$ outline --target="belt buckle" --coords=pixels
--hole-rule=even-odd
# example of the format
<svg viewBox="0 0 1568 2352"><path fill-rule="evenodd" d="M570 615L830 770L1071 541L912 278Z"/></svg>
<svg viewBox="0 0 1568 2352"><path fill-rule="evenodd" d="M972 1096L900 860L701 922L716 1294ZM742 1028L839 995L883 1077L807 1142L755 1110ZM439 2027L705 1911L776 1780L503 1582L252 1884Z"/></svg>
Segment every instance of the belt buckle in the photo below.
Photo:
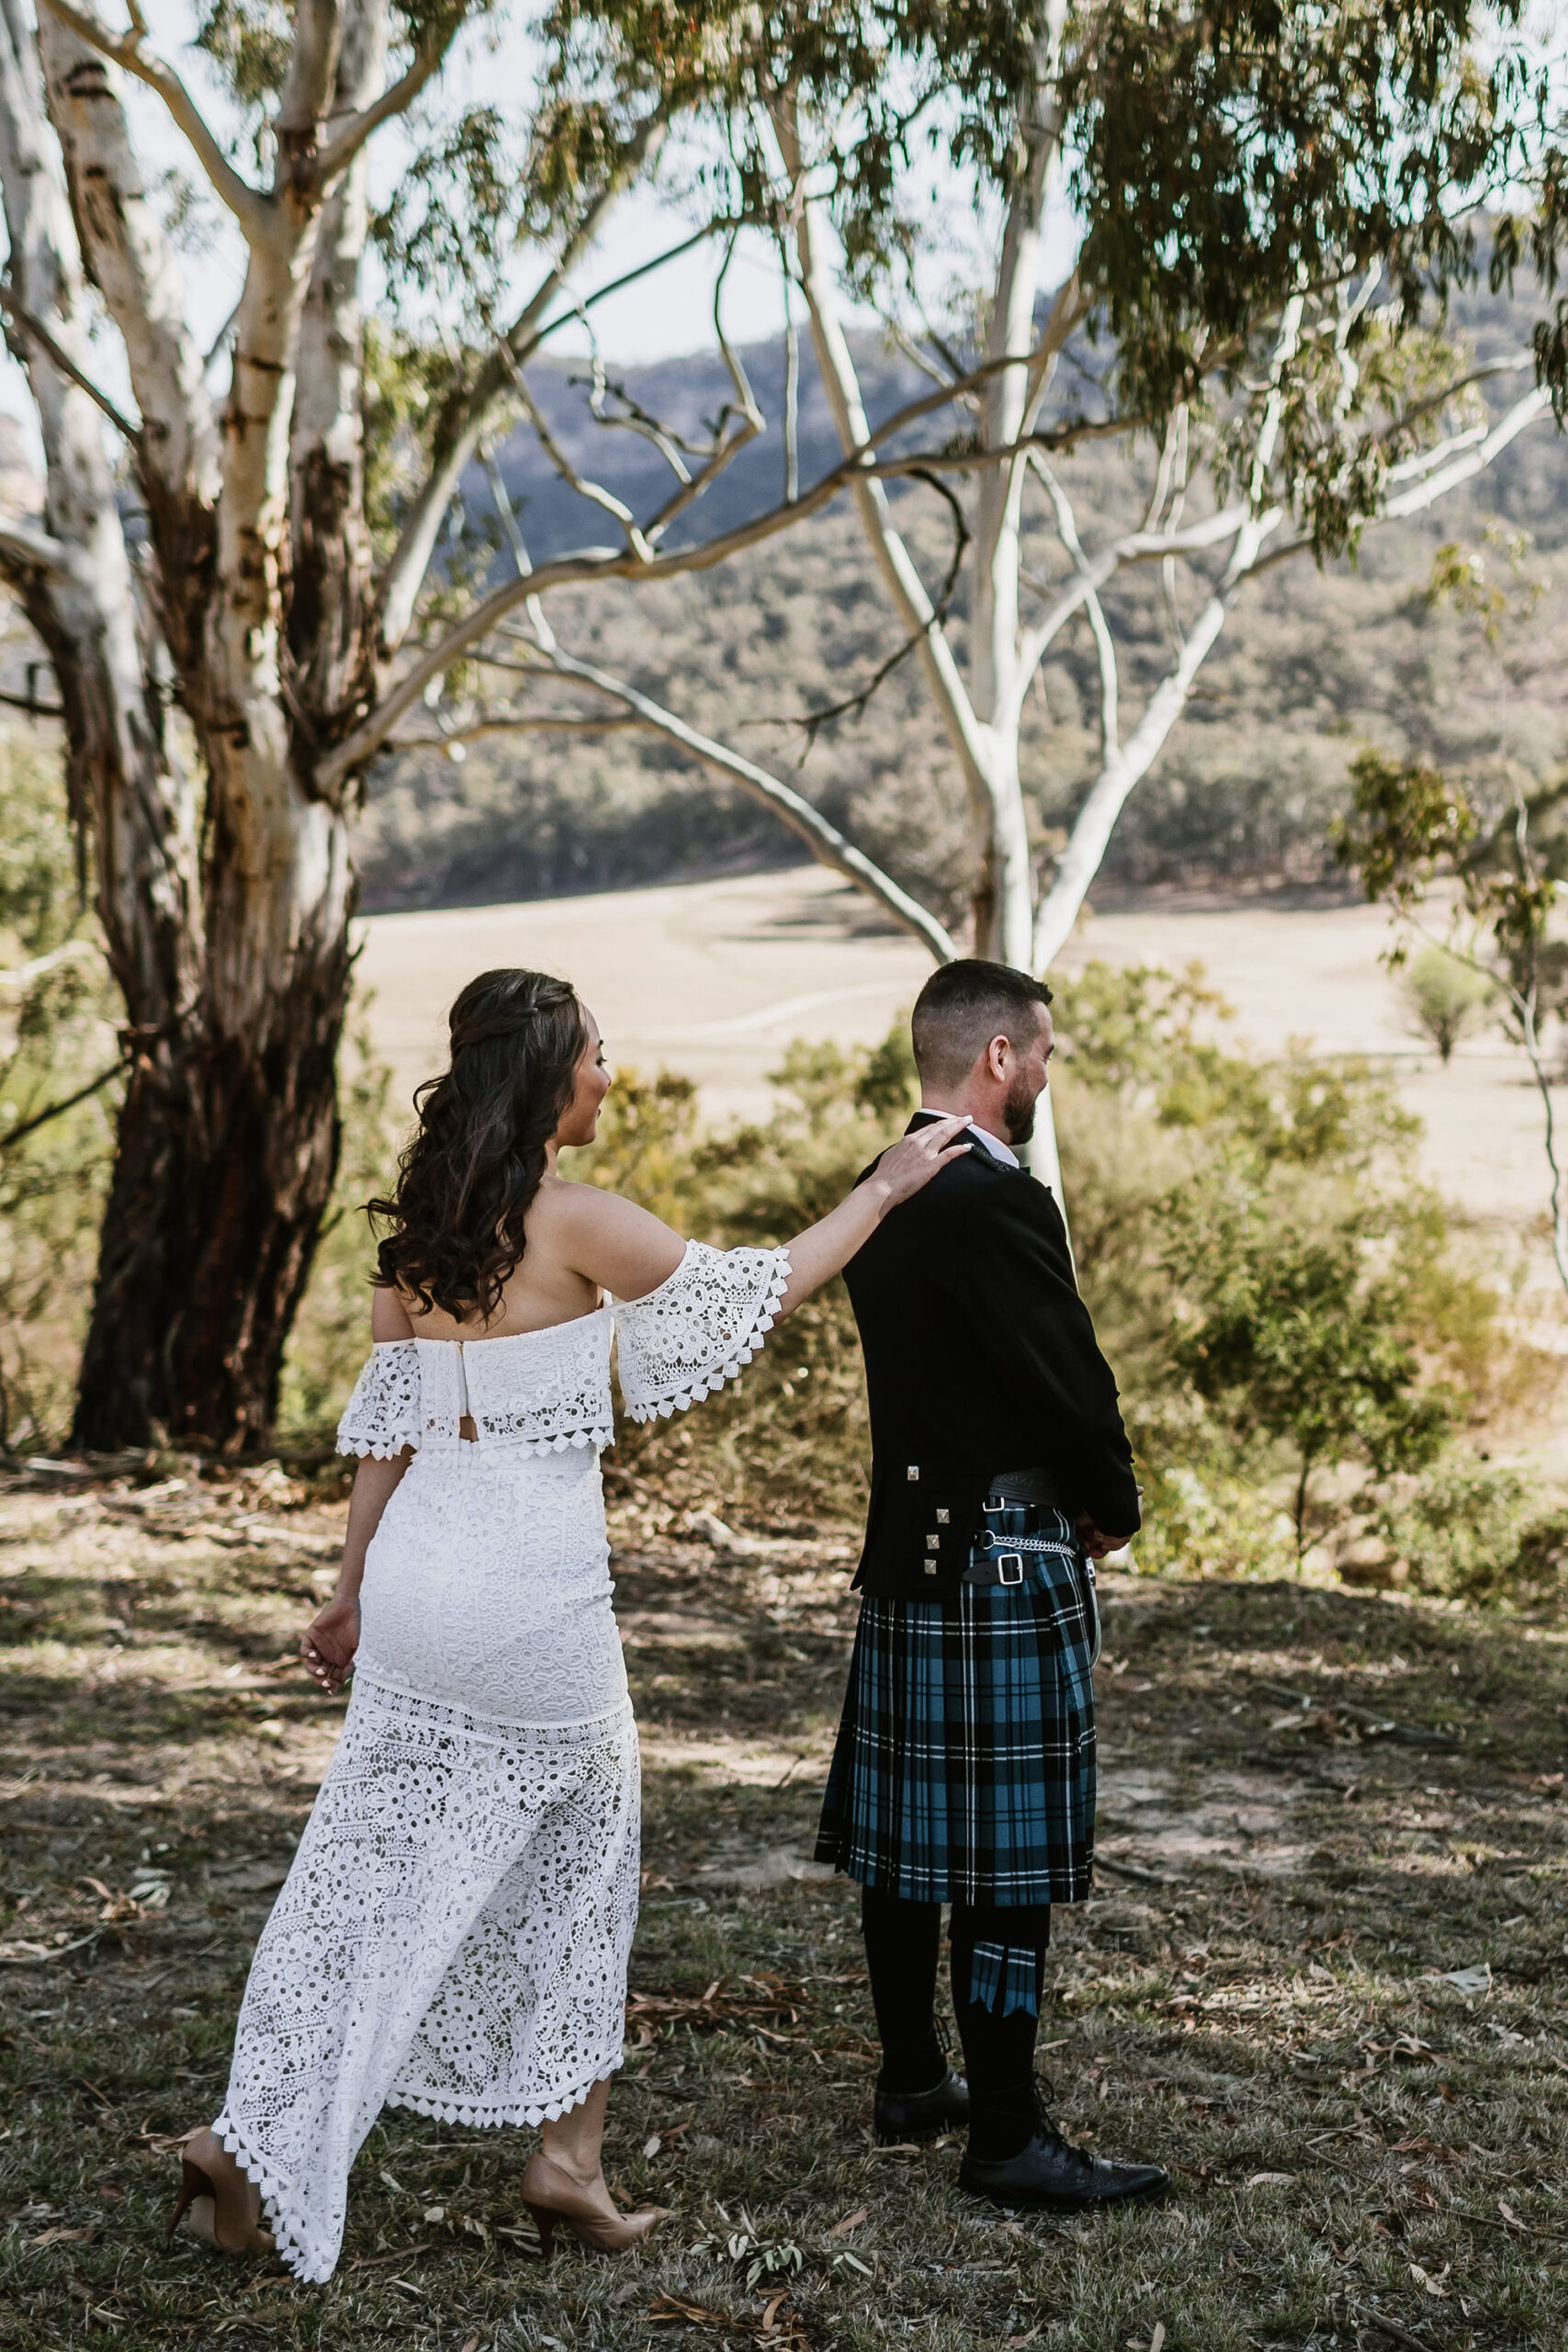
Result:
<svg viewBox="0 0 1568 2352"><path fill-rule="evenodd" d="M1021 1585L1024 1579L1024 1559L1021 1553L1012 1552L995 1555L995 1564L998 1572L998 1581L1004 1587L1014 1588ZM1016 1573L1009 1574L1010 1567Z"/></svg>

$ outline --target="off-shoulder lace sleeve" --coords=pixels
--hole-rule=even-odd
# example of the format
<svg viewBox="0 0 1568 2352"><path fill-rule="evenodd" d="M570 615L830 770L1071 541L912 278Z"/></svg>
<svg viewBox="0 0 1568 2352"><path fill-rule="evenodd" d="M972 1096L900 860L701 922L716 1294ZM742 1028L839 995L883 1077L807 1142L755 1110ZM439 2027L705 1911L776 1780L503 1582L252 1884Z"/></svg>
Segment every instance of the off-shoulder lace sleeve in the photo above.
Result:
<svg viewBox="0 0 1568 2352"><path fill-rule="evenodd" d="M363 1369L338 1427L336 1444L339 1453L390 1459L406 1448L420 1446L422 1430L421 1385L417 1343L412 1339L377 1343Z"/></svg>
<svg viewBox="0 0 1568 2352"><path fill-rule="evenodd" d="M692 1241L674 1274L644 1299L615 1305L620 1385L627 1411L639 1422L668 1416L724 1387L755 1354L773 1322L791 1272L787 1250L741 1248L725 1251Z"/></svg>

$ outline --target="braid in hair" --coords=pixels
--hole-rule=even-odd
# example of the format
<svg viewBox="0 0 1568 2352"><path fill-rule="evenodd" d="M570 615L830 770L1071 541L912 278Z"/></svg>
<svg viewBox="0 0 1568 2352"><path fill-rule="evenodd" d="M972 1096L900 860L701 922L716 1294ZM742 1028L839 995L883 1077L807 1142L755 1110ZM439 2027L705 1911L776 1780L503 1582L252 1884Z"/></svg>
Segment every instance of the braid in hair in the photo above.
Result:
<svg viewBox="0 0 1568 2352"><path fill-rule="evenodd" d="M581 1006L570 984L539 972L502 967L479 975L462 990L450 1011L450 1067L415 1091L417 1127L400 1158L399 1182L391 1196L370 1201L368 1214L391 1225L378 1249L377 1286L398 1288L460 1320L490 1321L525 1249L525 1219L547 1167L546 1148L571 1099L589 1032Z"/></svg>

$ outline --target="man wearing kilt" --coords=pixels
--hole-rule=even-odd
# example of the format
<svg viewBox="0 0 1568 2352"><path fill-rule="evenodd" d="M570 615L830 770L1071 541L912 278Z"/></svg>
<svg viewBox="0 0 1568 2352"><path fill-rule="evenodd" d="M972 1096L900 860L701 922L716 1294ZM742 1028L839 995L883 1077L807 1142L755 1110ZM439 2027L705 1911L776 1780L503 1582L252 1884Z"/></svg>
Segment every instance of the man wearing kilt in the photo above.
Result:
<svg viewBox="0 0 1568 2352"><path fill-rule="evenodd" d="M1096 1767L1092 1667L1099 1645L1092 1560L1122 1544L1139 1524L1137 1490L1112 1379L1077 1289L1063 1220L1050 1191L1022 1171L1011 1147L1028 1141L1053 1046L1049 989L1012 967L971 958L945 966L922 989L912 1021L924 1119L969 1114L969 1150L890 1215L844 1271L865 1356L874 1457L868 1528L856 1585L864 1595L816 1853L863 1885L863 1927L883 2056L875 2094L875 2130L886 2143L968 2124L961 2184L1003 2206L1080 2210L1164 2194L1169 2180L1159 2167L1093 2157L1057 2133L1043 2108L1032 2068L1052 1904L1083 1902L1091 1889ZM967 2079L948 2069L934 2011L942 1904L949 1904L952 1992Z"/></svg>

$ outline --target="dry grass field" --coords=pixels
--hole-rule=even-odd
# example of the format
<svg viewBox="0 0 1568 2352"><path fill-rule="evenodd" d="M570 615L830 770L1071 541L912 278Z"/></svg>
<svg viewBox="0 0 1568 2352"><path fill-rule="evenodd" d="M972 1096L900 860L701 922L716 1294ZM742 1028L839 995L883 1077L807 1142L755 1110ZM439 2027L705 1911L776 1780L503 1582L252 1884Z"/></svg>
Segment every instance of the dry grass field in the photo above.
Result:
<svg viewBox="0 0 1568 2352"><path fill-rule="evenodd" d="M878 2152L867 2129L874 2055L852 1893L803 1867L852 1622L844 1543L779 1539L741 1550L621 1529L615 1567L649 1769L645 1905L633 1969L628 2063L614 2096L607 2167L620 2194L672 2209L649 2249L619 2262L570 2249L543 2266L517 2198L529 2134L483 2135L389 2114L359 2158L343 2267L330 2287L299 2289L270 2260L227 2264L160 2233L173 2185L172 2135L217 2110L248 1952L310 1803L341 1714L290 1662L294 1634L332 1569L344 1503L279 1472L209 1483L175 1473L140 1479L13 1477L0 1496L5 1907L0 1918L3 2216L0 2344L9 2351L571 2352L595 2346L830 2352L987 2345L1089 2352L1558 2352L1568 2302L1568 1804L1562 1778L1568 1638L1562 1627L1309 1587L1110 1581L1100 1875L1095 1900L1060 1920L1042 2039L1066 2123L1098 2147L1159 2158L1178 2182L1168 2206L1099 2222L1004 2217L957 2192L957 2145Z"/></svg>
<svg viewBox="0 0 1568 2352"><path fill-rule="evenodd" d="M613 1058L648 1073L664 1066L697 1079L709 1120L767 1115L767 1075L794 1036L866 1044L883 1036L931 969L924 950L886 923L852 888L819 867L809 867L552 900L375 916L362 926L361 985L371 993L370 1025L378 1048L393 1067L398 1108L444 1059L446 1010L464 981L491 964L521 963L558 971L575 981L599 1017ZM1221 899L1161 892L1116 900L1081 924L1063 961L1070 970L1090 956L1182 969L1196 960L1237 1014L1226 1033L1268 1055L1302 1037L1324 1055L1366 1054L1387 1065L1427 1132L1422 1163L1430 1180L1469 1212L1515 1231L1540 1215L1545 1195L1540 1107L1523 1062L1495 1033L1462 1041L1448 1069L1410 1031L1396 984L1379 959L1390 935L1382 910L1313 896ZM1557 1089L1560 1115L1568 1122L1568 1087Z"/></svg>

